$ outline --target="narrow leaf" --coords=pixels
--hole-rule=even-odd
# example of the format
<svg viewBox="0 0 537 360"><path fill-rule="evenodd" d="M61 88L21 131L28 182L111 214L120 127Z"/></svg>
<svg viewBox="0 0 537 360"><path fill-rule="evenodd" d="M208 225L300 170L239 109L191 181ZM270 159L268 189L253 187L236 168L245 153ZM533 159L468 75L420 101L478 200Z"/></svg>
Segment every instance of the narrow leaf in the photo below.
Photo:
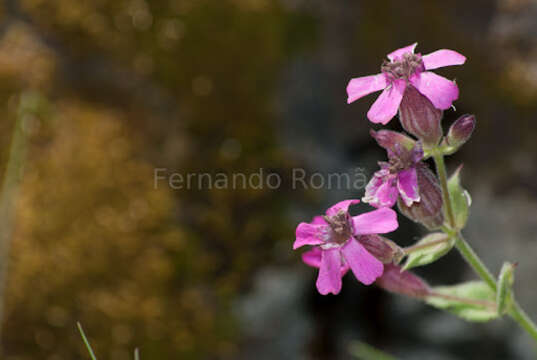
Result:
<svg viewBox="0 0 537 360"><path fill-rule="evenodd" d="M97 360L97 359L86 336L80 323L81 322L77 322L77 326L82 338L89 353L92 360Z"/></svg>
<svg viewBox="0 0 537 360"><path fill-rule="evenodd" d="M450 251L454 244L452 240L448 238L448 236L442 233L432 233L419 240L416 244L407 249L408 250L415 248L408 256L402 270L403 271L410 269L414 267L421 266L432 263Z"/></svg>
<svg viewBox="0 0 537 360"><path fill-rule="evenodd" d="M498 282L498 288L496 296L497 308L498 314L501 315L505 314L508 310L511 300L512 287L514 280L514 271L516 264L505 262L502 267L499 277Z"/></svg>
<svg viewBox="0 0 537 360"><path fill-rule="evenodd" d="M471 200L470 196L467 191L462 188L460 184L460 172L462 168L462 164L448 180L448 188L452 205L452 208L454 212L457 229L462 229L465 225L468 217L469 211L469 207L471 204Z"/></svg>
<svg viewBox="0 0 537 360"><path fill-rule="evenodd" d="M352 356L360 360L396 360L396 358L386 353L363 342L357 342L359 341L351 343L349 350Z"/></svg>
<svg viewBox="0 0 537 360"><path fill-rule="evenodd" d="M453 313L458 316L469 321L480 322L485 322L497 318L498 314L494 300L496 295L485 282L479 281L472 281L457 285L437 287L433 288L431 292L433 294L425 299L428 304L440 309L446 310Z"/></svg>

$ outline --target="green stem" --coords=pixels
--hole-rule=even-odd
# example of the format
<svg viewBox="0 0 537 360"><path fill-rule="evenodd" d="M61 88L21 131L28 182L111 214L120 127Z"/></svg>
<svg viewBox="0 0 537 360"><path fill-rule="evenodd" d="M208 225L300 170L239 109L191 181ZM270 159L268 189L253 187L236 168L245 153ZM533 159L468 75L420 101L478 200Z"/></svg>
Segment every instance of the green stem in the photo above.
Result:
<svg viewBox="0 0 537 360"><path fill-rule="evenodd" d="M463 237L459 231L456 236L456 240L455 245L458 250L462 255L467 262L471 265L474 270L488 285L495 293L497 290L497 283L495 278L468 243Z"/></svg>
<svg viewBox="0 0 537 360"><path fill-rule="evenodd" d="M77 322L77 326L84 343L87 349L92 360L97 360L97 357L96 357L90 344L80 323L81 322Z"/></svg>
<svg viewBox="0 0 537 360"><path fill-rule="evenodd" d="M450 227L455 229L455 219L450 199L448 187L447 182L447 173L444 161L444 157L443 154L436 151L433 151L433 156L441 186L443 199L443 203Z"/></svg>
<svg viewBox="0 0 537 360"><path fill-rule="evenodd" d="M432 153L435 163L437 172L441 186L444 206L448 224L443 229L449 236L454 236L456 240L455 245L458 250L464 258L481 278L495 293L497 290L497 281L490 271L471 247L465 240L460 232L456 230L455 218L451 203L447 182L447 174L443 154L437 150ZM513 296L512 305L507 313L537 342L537 325L533 322L516 301Z"/></svg>
<svg viewBox="0 0 537 360"><path fill-rule="evenodd" d="M520 306L517 301L513 299L512 305L510 310L508 314L522 327L537 341L537 327L533 321L529 317L526 313Z"/></svg>

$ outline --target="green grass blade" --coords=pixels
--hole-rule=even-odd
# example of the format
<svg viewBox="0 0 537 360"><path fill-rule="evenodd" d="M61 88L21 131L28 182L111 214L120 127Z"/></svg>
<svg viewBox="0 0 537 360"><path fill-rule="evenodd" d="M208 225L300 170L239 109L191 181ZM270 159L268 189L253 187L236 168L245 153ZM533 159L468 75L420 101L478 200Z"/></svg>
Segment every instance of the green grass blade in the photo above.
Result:
<svg viewBox="0 0 537 360"><path fill-rule="evenodd" d="M83 340L89 353L92 360L97 360L97 359L85 334L80 323L81 322L77 322L77 326Z"/></svg>

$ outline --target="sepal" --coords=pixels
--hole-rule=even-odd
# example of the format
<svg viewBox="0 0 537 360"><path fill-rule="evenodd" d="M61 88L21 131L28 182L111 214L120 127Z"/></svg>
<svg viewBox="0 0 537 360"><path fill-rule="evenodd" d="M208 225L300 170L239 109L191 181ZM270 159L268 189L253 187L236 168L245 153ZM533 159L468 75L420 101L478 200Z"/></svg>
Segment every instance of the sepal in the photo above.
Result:
<svg viewBox="0 0 537 360"><path fill-rule="evenodd" d="M392 264L389 264L384 267L384 274L376 280L376 284L380 287L390 292L401 294L412 297L421 298L427 297L430 293L430 287L425 281L416 275L408 271L402 271L400 266Z"/></svg>
<svg viewBox="0 0 537 360"><path fill-rule="evenodd" d="M380 130L378 131L370 130L370 134L382 148L395 152L397 148L397 146L401 146L409 151L413 149L417 141L402 133L390 130Z"/></svg>
<svg viewBox="0 0 537 360"><path fill-rule="evenodd" d="M430 230L436 230L442 226L444 221L444 217L442 208L443 204L441 189L436 177L424 163L420 163L416 168L420 201L408 206L399 198L398 203L398 207L401 213L410 219L423 225Z"/></svg>
<svg viewBox="0 0 537 360"><path fill-rule="evenodd" d="M406 131L415 136L423 142L425 148L437 146L442 136L441 120L442 116L442 111L436 108L428 98L423 95L413 86L409 85L407 87L399 108L399 116L401 124Z"/></svg>
<svg viewBox="0 0 537 360"><path fill-rule="evenodd" d="M369 235L363 235L355 237L358 242L363 245L366 250L372 255L384 264L388 264L393 263L398 264L404 256L403 250L396 244L392 241L379 235L375 234L371 234Z"/></svg>

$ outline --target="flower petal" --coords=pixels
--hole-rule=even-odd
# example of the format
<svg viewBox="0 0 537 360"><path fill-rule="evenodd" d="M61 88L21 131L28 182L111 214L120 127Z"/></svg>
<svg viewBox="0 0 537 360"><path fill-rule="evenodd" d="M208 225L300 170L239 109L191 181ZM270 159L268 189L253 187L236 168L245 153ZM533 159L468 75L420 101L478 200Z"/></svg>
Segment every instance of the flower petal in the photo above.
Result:
<svg viewBox="0 0 537 360"><path fill-rule="evenodd" d="M384 89L387 85L386 77L383 73L374 75L356 78L351 79L348 84L346 89L348 97L347 102L349 104L358 99L364 96L374 92Z"/></svg>
<svg viewBox="0 0 537 360"><path fill-rule="evenodd" d="M385 89L373 104L367 114L368 119L372 122L386 124L394 117L397 112L403 96L406 85L404 80L394 80L392 84Z"/></svg>
<svg viewBox="0 0 537 360"><path fill-rule="evenodd" d="M420 198L418 190L417 175L416 169L414 167L408 168L410 169L403 170L398 173L397 188L403 200L407 206L411 206L413 202L419 202Z"/></svg>
<svg viewBox="0 0 537 360"><path fill-rule="evenodd" d="M302 254L302 259L304 263L312 267L320 268L321 264L322 252L321 248L315 247L310 250ZM345 261L341 261L340 270L342 278L346 274L349 269L348 265Z"/></svg>
<svg viewBox="0 0 537 360"><path fill-rule="evenodd" d="M322 251L319 247L315 247L307 251L302 254L302 259L304 263L312 267L320 268L321 262Z"/></svg>
<svg viewBox="0 0 537 360"><path fill-rule="evenodd" d="M384 266L383 264L366 250L363 245L358 242L354 239L350 239L343 247L341 250L344 258L349 265L356 278L365 285L371 285L376 279L382 275Z"/></svg>
<svg viewBox="0 0 537 360"><path fill-rule="evenodd" d="M387 55L387 56L391 62L394 62L400 59L405 53L409 53L413 54L416 47L418 43L417 42L415 43L407 46L396 50Z"/></svg>
<svg viewBox="0 0 537 360"><path fill-rule="evenodd" d="M305 245L319 245L324 243L327 239L330 229L329 225L314 225L307 223L303 222L298 225L296 232L296 239L293 245L294 250Z"/></svg>
<svg viewBox="0 0 537 360"><path fill-rule="evenodd" d="M310 224L315 225L328 225L322 216L315 216L310 223Z"/></svg>
<svg viewBox="0 0 537 360"><path fill-rule="evenodd" d="M330 293L337 294L340 292L342 283L341 278L342 277L340 269L341 265L341 258L340 251L337 247L336 249L323 250L321 256L321 262L318 276L316 284L318 291L323 295Z"/></svg>
<svg viewBox="0 0 537 360"><path fill-rule="evenodd" d="M342 277L347 273L350 268L348 264L343 259L340 270L341 271L341 275Z"/></svg>
<svg viewBox="0 0 537 360"><path fill-rule="evenodd" d="M450 108L453 102L458 98L459 92L457 85L452 81L447 79L432 72L427 71L415 76L410 79L411 83L417 88L419 92L428 98L436 108L443 110Z"/></svg>
<svg viewBox="0 0 537 360"><path fill-rule="evenodd" d="M336 215L339 211L348 212L348 208L352 205L357 204L361 201L357 199L351 199L349 200L344 200L335 204L326 211L326 215L331 216L332 216Z"/></svg>
<svg viewBox="0 0 537 360"><path fill-rule="evenodd" d="M466 57L459 53L455 51L446 49L442 49L433 52L422 57L424 64L426 70L429 70L447 66L457 65L461 65L465 63Z"/></svg>
<svg viewBox="0 0 537 360"><path fill-rule="evenodd" d="M395 182L395 178L390 174L388 170L383 169L376 172L367 185L365 189L365 194L362 200L367 203L375 207L392 207L397 200L398 192Z"/></svg>
<svg viewBox="0 0 537 360"><path fill-rule="evenodd" d="M356 216L352 218L354 227L354 235L376 234L394 231L398 227L397 216L394 210L385 207L366 213Z"/></svg>

